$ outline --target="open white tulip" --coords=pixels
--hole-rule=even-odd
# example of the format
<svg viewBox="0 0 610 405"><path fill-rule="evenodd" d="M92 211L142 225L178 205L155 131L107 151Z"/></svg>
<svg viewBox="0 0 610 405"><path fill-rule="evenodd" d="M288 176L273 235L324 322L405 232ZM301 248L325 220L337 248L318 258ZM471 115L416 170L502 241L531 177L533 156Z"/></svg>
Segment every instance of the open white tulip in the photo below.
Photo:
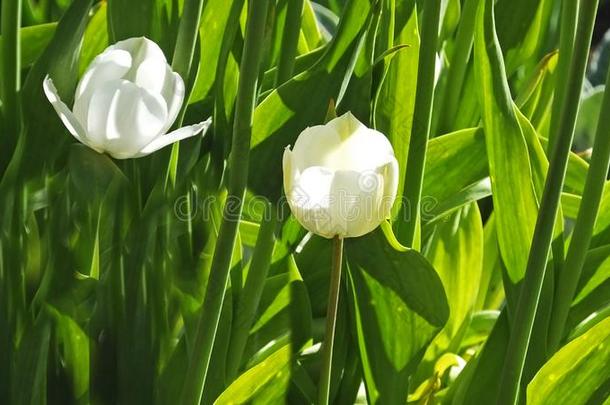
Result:
<svg viewBox="0 0 610 405"><path fill-rule="evenodd" d="M172 143L195 135L207 129L211 123L210 119L197 124L183 127L167 134L166 133L176 119L184 100L185 90L183 79L172 70L158 45L144 37L138 37L121 41L109 47L94 59L84 74L77 87L72 111L61 101L50 77L45 78L43 86L46 95L66 127L77 140L100 153L105 152L118 159L134 158L147 155Z"/></svg>
<svg viewBox="0 0 610 405"><path fill-rule="evenodd" d="M307 128L299 135L292 150L288 146L285 150L283 158L284 187L288 202L294 215L307 230L327 238L338 237L356 237L369 233L388 217L397 193L398 179L398 164L391 145L387 138L380 132L366 127L349 112L325 124Z"/></svg>

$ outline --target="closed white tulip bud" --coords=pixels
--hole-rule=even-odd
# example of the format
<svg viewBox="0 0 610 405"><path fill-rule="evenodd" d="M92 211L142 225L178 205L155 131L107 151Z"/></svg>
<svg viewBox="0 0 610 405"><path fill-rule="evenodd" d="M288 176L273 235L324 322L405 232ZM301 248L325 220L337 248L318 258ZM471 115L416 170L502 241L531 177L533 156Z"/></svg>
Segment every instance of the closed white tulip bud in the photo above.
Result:
<svg viewBox="0 0 610 405"><path fill-rule="evenodd" d="M211 123L210 119L195 125L186 126L166 134L176 119L184 100L185 90L183 79L170 68L163 53L157 44L143 37L139 37L117 42L95 58L84 74L77 87L72 111L61 101L50 77L45 78L43 86L46 95L66 127L76 139L100 153L107 153L118 159L134 158L144 156L177 141L193 136L206 129Z"/></svg>
<svg viewBox="0 0 610 405"><path fill-rule="evenodd" d="M366 127L349 112L325 124L307 128L299 136L292 150L288 147L284 151L283 162L284 186L287 199L294 215L307 230L327 238L338 237L357 237L370 232L389 216L396 196L398 183L398 164L391 145L387 138L380 132Z"/></svg>

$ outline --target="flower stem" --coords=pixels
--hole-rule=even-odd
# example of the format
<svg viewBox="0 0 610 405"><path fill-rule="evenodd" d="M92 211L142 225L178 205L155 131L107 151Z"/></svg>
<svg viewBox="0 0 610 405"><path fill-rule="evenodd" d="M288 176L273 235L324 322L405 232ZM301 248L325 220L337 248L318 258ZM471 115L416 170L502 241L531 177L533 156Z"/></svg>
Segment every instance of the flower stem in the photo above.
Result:
<svg viewBox="0 0 610 405"><path fill-rule="evenodd" d="M600 118L598 124L590 164L579 210L568 251L564 268L566 271L561 272L558 279L555 296L557 297L553 310L549 332L549 345L550 353L556 352L563 337L565 325L581 274L591 239L610 163L610 121ZM605 91L599 117L606 117L610 112L610 91ZM610 89L610 70L606 82L606 89Z"/></svg>
<svg viewBox="0 0 610 405"><path fill-rule="evenodd" d="M202 10L204 1L202 0L185 0L183 13L180 21L178 33L172 61L172 69L181 76L185 84L188 85L191 74L193 58L197 41ZM188 103L188 96L190 93L190 89L186 89L188 90L175 125L175 127L181 126Z"/></svg>
<svg viewBox="0 0 610 405"><path fill-rule="evenodd" d="M589 50L598 2L598 0L582 0L580 9L577 29L564 99L556 141L552 150L549 168L541 201L535 230L529 254L526 271L513 321L513 325L504 363L501 382L496 404L511 405L518 404L522 374L546 269L547 262L567 166L568 159L574 131L576 117ZM572 270L566 267L567 272Z"/></svg>
<svg viewBox="0 0 610 405"><path fill-rule="evenodd" d="M464 6L455 41L455 47L451 55L451 65L448 71L446 95L441 101L441 112L439 116L442 124L440 128L442 133L450 132L454 129L455 119L463 89L468 65L472 51L475 22L479 0L466 0Z"/></svg>
<svg viewBox="0 0 610 405"><path fill-rule="evenodd" d="M319 386L319 405L329 405L331 373L333 350L339 295L342 267L343 243L343 238L336 236L333 240L333 251L331 272L330 285L324 340L321 350L323 351L323 362Z"/></svg>
<svg viewBox="0 0 610 405"><path fill-rule="evenodd" d="M292 76L294 68L295 59L300 31L303 6L303 0L295 0L286 3L287 9L282 38L281 50L279 58L276 82L276 87L289 80Z"/></svg>
<svg viewBox="0 0 610 405"><path fill-rule="evenodd" d="M193 61L203 6L204 0L186 0L180 21L176 43L172 60L172 69L181 76L186 86L188 86L191 74ZM172 147L166 179L166 186L171 179L171 184L175 186L178 168L179 148L180 142L175 142ZM173 128L180 128L183 122L191 89L187 88L183 102L178 115L173 125Z"/></svg>
<svg viewBox="0 0 610 405"><path fill-rule="evenodd" d="M412 130L407 161L404 194L408 203L408 220L404 222L399 222L397 231L400 242L406 246L415 248L419 248L418 236L420 203L427 144L430 132L434 90L434 82L441 2L440 0L429 0L424 3L420 51L418 66L418 74Z"/></svg>
<svg viewBox="0 0 610 405"><path fill-rule="evenodd" d="M566 83L568 79L570 64L574 43L574 37L576 29L578 17L578 0L571 1L567 0L563 0L561 6L561 18L559 46L559 57L557 66L556 83ZM555 89L552 104L550 128L548 135L549 139L547 151L552 151L555 143L558 132L558 127L560 120L561 109L565 100L565 86L558 85Z"/></svg>
<svg viewBox="0 0 610 405"><path fill-rule="evenodd" d="M2 111L4 118L5 129L4 136L9 137L9 142L3 146L11 145L4 152L10 155L11 149L15 145L17 139L20 125L20 115L19 96L21 87L20 46L20 38L21 12L22 4L21 0L8 0L2 2L0 31L2 38L2 47L1 51L3 56L0 60L0 97L2 100Z"/></svg>
<svg viewBox="0 0 610 405"><path fill-rule="evenodd" d="M229 165L230 171L228 182L228 192L213 258L204 301L198 323L180 403L186 405L196 405L200 403L219 322L228 280L231 259L243 206L243 200L247 183L250 145L253 115L256 97L257 82L263 46L262 38L264 33L269 0L259 0L255 2L250 2L241 64L233 130L232 148Z"/></svg>
<svg viewBox="0 0 610 405"><path fill-rule="evenodd" d="M226 366L227 382L232 382L237 376L251 327L255 318L263 291L271 260L274 246L274 232L277 214L275 207L267 202L253 253L243 291L243 295L239 301L235 315L234 320Z"/></svg>

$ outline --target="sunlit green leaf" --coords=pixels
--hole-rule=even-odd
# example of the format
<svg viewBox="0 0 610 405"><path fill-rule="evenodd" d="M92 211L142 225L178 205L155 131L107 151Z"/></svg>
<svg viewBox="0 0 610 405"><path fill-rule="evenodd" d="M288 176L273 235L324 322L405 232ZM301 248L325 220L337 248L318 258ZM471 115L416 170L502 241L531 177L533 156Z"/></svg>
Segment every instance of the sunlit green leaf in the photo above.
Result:
<svg viewBox="0 0 610 405"><path fill-rule="evenodd" d="M370 235L345 242L347 265L361 359L369 400L373 403L396 403L405 401L408 393L408 381L425 349L447 320L449 309L440 279L430 264L417 251L397 252L387 243L379 229Z"/></svg>
<svg viewBox="0 0 610 405"><path fill-rule="evenodd" d="M57 26L57 23L46 23L37 25L21 28L20 32L21 46L21 67L24 68L31 66L42 53L50 41ZM0 50L2 46L2 36L0 36Z"/></svg>
<svg viewBox="0 0 610 405"><path fill-rule="evenodd" d="M252 139L252 166L250 172L249 184L256 193L278 198L281 174L281 156L284 148L293 143L300 132L307 126L320 124L323 120L331 99L338 99L343 81L349 78L353 67L350 62L357 54L360 42L372 12L372 3L368 0L351 0L347 6L336 35L319 62L310 69L292 79L268 95L255 109Z"/></svg>
<svg viewBox="0 0 610 405"><path fill-rule="evenodd" d="M610 376L610 370L607 366L610 359L610 318L606 318L588 331L588 332L569 343L561 349L543 366L529 385L527 391L528 403L535 404L561 403L580 404L585 404L592 400L597 390L602 387ZM600 399L605 399L602 395Z"/></svg>
<svg viewBox="0 0 610 405"><path fill-rule="evenodd" d="M475 66L479 103L483 112L483 122L489 161L489 165L500 250L509 275L512 281L516 282L522 278L525 271L527 258L537 216L537 202L533 186L533 179L527 147L513 104L505 73L503 59L495 33L495 27L491 5L485 1L479 8L475 33ZM517 172L514 167L520 168Z"/></svg>
<svg viewBox="0 0 610 405"><path fill-rule="evenodd" d="M414 6L410 16L394 40L393 45L404 44L408 46L400 50L393 56L384 74L382 83L375 98L373 116L376 129L387 135L394 148L400 169L400 177L397 195L402 195L411 128L415 98L415 92L417 80L417 64L419 49L419 35L417 19L417 11ZM398 202L393 208L393 214L397 216L402 208Z"/></svg>
<svg viewBox="0 0 610 405"><path fill-rule="evenodd" d="M446 325L433 343L432 358L446 350L454 351L456 344L460 339L465 327L469 323L479 287L483 263L483 229L478 206L472 202L437 224L428 246L426 256L438 273L443 283L450 309L450 315Z"/></svg>
<svg viewBox="0 0 610 405"><path fill-rule="evenodd" d="M255 404L260 403L271 403L274 401L281 401L285 387L289 380L289 373L290 355L291 351L289 346L284 346L268 357L268 358L247 371L243 374L218 397L215 402L217 404L238 404L250 402Z"/></svg>

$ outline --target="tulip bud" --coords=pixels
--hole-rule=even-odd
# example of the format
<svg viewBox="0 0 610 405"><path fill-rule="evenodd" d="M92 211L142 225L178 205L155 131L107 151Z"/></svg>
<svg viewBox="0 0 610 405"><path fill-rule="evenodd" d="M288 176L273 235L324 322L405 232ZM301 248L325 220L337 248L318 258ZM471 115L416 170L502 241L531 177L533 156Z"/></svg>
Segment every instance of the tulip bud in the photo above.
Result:
<svg viewBox="0 0 610 405"><path fill-rule="evenodd" d="M367 128L349 112L325 124L307 128L299 135L292 150L288 146L285 150L283 158L284 187L287 199L293 213L297 219L307 230L327 238L338 237L357 237L370 232L389 216L397 192L398 180L398 164L391 145L387 138L380 132Z"/></svg>
<svg viewBox="0 0 610 405"><path fill-rule="evenodd" d="M143 37L138 37L118 42L108 48L94 59L84 74L77 87L72 112L60 98L49 76L45 78L43 86L46 95L66 127L77 140L100 153L105 152L118 159L134 158L147 155L172 143L195 135L209 127L211 119L194 125L186 126L166 134L177 117L184 99L185 91L183 79L170 68L163 53L157 44Z"/></svg>

